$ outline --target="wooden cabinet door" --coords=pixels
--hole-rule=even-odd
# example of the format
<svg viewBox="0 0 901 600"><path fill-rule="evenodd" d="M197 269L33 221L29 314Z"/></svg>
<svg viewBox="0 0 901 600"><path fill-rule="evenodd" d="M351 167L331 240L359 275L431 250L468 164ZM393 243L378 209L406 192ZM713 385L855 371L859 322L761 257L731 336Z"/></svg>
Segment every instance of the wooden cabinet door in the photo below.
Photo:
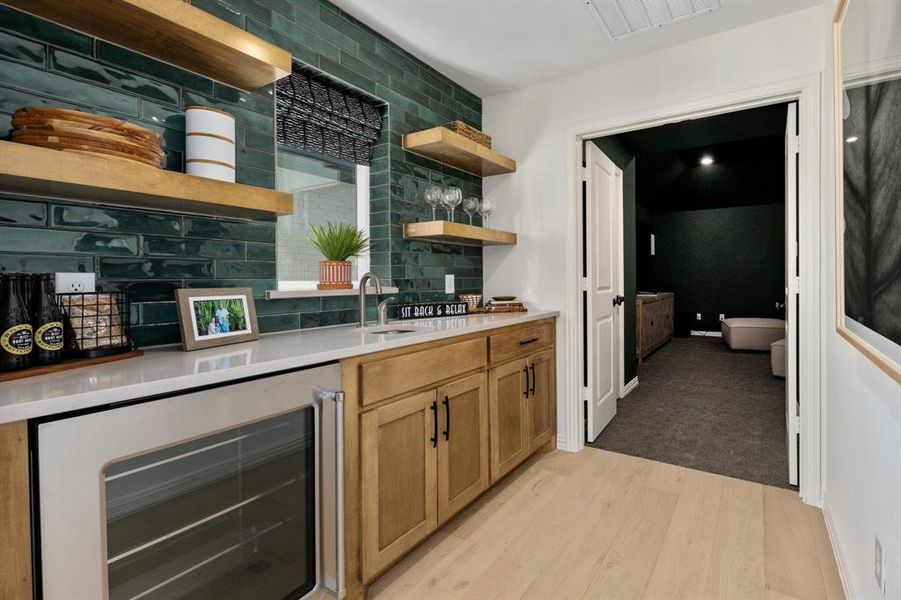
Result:
<svg viewBox="0 0 901 600"><path fill-rule="evenodd" d="M437 527L437 489L436 480L437 458L438 405L436 393L433 389L362 414L360 435L362 522L362 572L364 580L368 580L408 551Z"/></svg>
<svg viewBox="0 0 901 600"><path fill-rule="evenodd" d="M490 384L489 412L490 416L491 482L495 482L529 456L529 436L528 389L526 385L528 366L527 358L510 362L491 369L489 374Z"/></svg>
<svg viewBox="0 0 901 600"><path fill-rule="evenodd" d="M533 452L555 437L556 430L555 425L556 415L555 360L553 348L531 356L529 363L530 374L529 421L529 453Z"/></svg>
<svg viewBox="0 0 901 600"><path fill-rule="evenodd" d="M489 486L489 432L487 374L482 373L451 383L438 389L439 416L438 479L438 522L442 523L469 503Z"/></svg>

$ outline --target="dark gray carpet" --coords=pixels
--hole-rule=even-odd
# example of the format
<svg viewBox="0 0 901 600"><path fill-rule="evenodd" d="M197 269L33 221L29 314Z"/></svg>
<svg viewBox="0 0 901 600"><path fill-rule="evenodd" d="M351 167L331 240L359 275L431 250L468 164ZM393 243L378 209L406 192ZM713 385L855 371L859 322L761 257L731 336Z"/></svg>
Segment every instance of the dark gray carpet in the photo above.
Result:
<svg viewBox="0 0 901 600"><path fill-rule="evenodd" d="M785 381L772 376L769 353L732 352L718 337L675 338L651 355L638 368L639 385L626 398L619 400L616 416L591 446L778 487L793 489L788 483L785 419Z"/></svg>

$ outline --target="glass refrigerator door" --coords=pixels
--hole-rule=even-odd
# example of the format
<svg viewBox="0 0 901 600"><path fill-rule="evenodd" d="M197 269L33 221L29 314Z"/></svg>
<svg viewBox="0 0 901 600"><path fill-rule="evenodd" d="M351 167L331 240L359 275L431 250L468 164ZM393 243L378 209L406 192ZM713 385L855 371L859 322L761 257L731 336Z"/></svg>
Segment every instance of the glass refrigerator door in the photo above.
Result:
<svg viewBox="0 0 901 600"><path fill-rule="evenodd" d="M108 596L111 600L165 599L220 600L236 599L275 600L301 598L316 586L317 563L315 413L310 407L108 464L104 472L106 557Z"/></svg>

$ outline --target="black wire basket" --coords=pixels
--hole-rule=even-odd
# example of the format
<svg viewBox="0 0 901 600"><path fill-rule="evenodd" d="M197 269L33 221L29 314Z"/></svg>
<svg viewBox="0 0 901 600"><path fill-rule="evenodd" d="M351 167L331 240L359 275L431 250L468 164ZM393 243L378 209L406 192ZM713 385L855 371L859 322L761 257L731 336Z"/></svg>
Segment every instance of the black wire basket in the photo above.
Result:
<svg viewBox="0 0 901 600"><path fill-rule="evenodd" d="M135 347L131 332L130 301L126 292L57 293L57 303L64 317L66 333L66 344L65 353L67 357L93 358L132 351Z"/></svg>

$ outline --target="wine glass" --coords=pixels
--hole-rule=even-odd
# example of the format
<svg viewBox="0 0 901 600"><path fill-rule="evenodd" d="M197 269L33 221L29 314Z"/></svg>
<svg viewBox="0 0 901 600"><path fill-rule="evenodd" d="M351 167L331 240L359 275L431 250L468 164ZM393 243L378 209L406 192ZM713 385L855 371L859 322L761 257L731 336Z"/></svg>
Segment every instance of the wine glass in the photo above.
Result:
<svg viewBox="0 0 901 600"><path fill-rule="evenodd" d="M454 209L462 202L462 192L459 187L449 186L444 189L442 196L442 204L447 209L449 221L453 222Z"/></svg>
<svg viewBox="0 0 901 600"><path fill-rule="evenodd" d="M433 221L437 220L436 213L436 209L442 200L442 190L437 186L431 185L426 188L424 194L424 198L427 205L431 207L432 211L432 219Z"/></svg>
<svg viewBox="0 0 901 600"><path fill-rule="evenodd" d="M470 196L464 199L462 206L463 211L469 216L469 224L472 225L473 215L479 211L480 201L478 197L474 196Z"/></svg>
<svg viewBox="0 0 901 600"><path fill-rule="evenodd" d="M479 207L479 212L483 219L483 226L487 226L487 218L493 213L495 208L495 203L492 197L485 197L482 201Z"/></svg>

